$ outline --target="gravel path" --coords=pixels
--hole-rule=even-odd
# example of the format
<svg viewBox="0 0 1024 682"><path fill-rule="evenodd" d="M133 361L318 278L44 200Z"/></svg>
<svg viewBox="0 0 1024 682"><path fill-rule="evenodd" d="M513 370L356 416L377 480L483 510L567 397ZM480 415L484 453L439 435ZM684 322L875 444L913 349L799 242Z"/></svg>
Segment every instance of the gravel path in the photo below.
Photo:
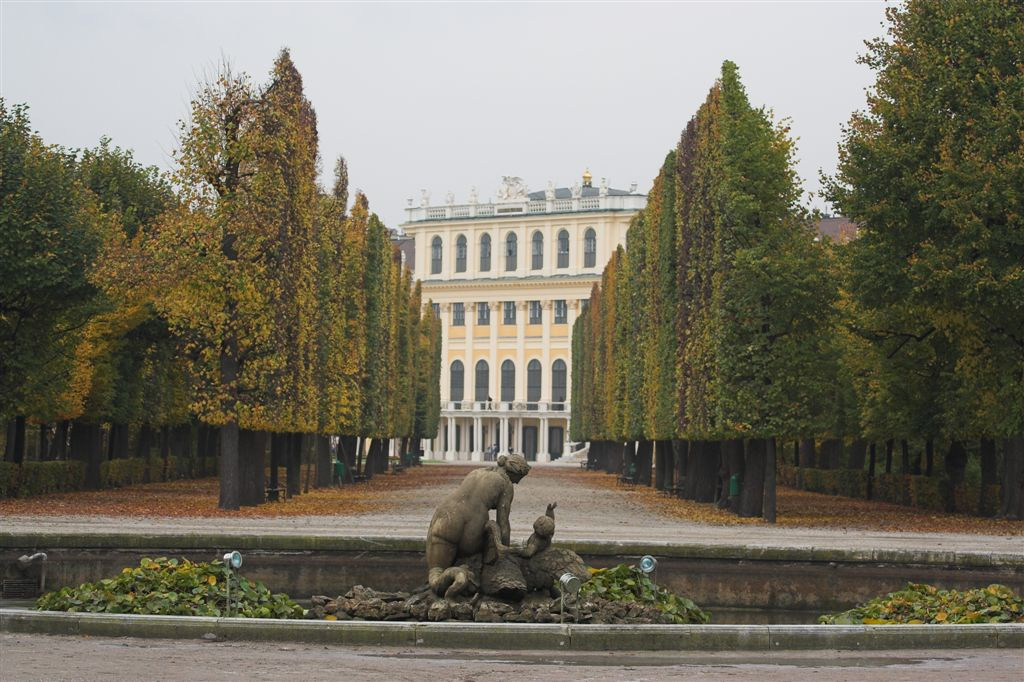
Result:
<svg viewBox="0 0 1024 682"><path fill-rule="evenodd" d="M903 549L1012 554L1024 555L1024 536L939 533L920 533L798 528L758 524L724 526L690 522L659 515L637 501L626 486L620 489L579 485L565 469L569 464L537 465L517 487L511 521L514 539L523 539L531 533L533 520L543 512L548 502L558 501L556 540L638 541L654 544L698 543L702 544L841 549ZM8 532L115 533L138 534L224 533L231 534L287 534L423 538L436 503L457 485L455 477L440 484L406 489L394 493L394 507L386 513L354 516L306 516L263 518L135 518L92 516L9 516L0 521L0 530Z"/></svg>
<svg viewBox="0 0 1024 682"><path fill-rule="evenodd" d="M351 647L294 644L144 639L115 639L4 634L0 636L0 680L212 680L370 680L407 681L436 680L516 680L522 682L538 680L595 681L682 679L721 680L756 680L760 682L851 681L873 680L933 682L938 679L981 679L994 682L1017 682L1024 673L1021 651L1006 650L845 652L841 651L786 652L646 653L488 651Z"/></svg>

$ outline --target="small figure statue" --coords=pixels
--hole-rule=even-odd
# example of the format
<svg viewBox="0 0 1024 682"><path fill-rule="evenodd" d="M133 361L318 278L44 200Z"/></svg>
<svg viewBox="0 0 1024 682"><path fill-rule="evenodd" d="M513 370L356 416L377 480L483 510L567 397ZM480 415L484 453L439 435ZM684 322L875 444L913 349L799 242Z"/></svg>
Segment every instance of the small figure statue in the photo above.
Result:
<svg viewBox="0 0 1024 682"><path fill-rule="evenodd" d="M448 191L446 197L446 203L450 206L454 204L455 202L455 197L454 192L450 191Z"/></svg>
<svg viewBox="0 0 1024 682"><path fill-rule="evenodd" d="M425 207L429 206L430 199L430 195L426 189L421 189L421 193L420 206Z"/></svg>
<svg viewBox="0 0 1024 682"><path fill-rule="evenodd" d="M470 190L469 195L469 204L478 204L478 194L477 189L474 185Z"/></svg>
<svg viewBox="0 0 1024 682"><path fill-rule="evenodd" d="M582 189L579 183L574 183L571 189L572 198L577 199L581 197L582 193Z"/></svg>
<svg viewBox="0 0 1024 682"><path fill-rule="evenodd" d="M549 180L548 183L547 188L545 191L545 197L547 201L553 201L556 195L555 190L554 183Z"/></svg>
<svg viewBox="0 0 1024 682"><path fill-rule="evenodd" d="M557 502L548 504L545 515L539 516L533 525L534 531L521 550L516 553L524 559L528 559L548 548L551 544L555 529L555 519L554 510L557 506Z"/></svg>

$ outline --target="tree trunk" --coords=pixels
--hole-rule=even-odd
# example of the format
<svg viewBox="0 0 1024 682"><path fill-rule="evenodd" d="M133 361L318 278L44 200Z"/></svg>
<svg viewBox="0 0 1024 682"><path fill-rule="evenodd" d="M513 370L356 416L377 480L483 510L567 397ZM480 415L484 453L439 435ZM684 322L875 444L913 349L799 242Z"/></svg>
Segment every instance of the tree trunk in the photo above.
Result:
<svg viewBox="0 0 1024 682"><path fill-rule="evenodd" d="M14 462L14 456L15 426L16 422L15 418L12 418L7 421L5 438L4 459L5 462Z"/></svg>
<svg viewBox="0 0 1024 682"><path fill-rule="evenodd" d="M776 443L774 438L768 439L765 460L764 482L763 495L763 519L768 523L774 524L776 520Z"/></svg>
<svg viewBox="0 0 1024 682"><path fill-rule="evenodd" d="M822 442L821 449L820 468L830 470L839 468L842 451L842 440L832 438L826 439Z"/></svg>
<svg viewBox="0 0 1024 682"><path fill-rule="evenodd" d="M26 419L24 415L15 416L14 423L14 430L12 455L12 459L8 460L20 465L24 462L26 449Z"/></svg>
<svg viewBox="0 0 1024 682"><path fill-rule="evenodd" d="M705 502L710 503L714 502L717 486L718 471L721 454L720 441L702 441L696 458L698 463L696 477L694 500L698 502Z"/></svg>
<svg viewBox="0 0 1024 682"><path fill-rule="evenodd" d="M226 510L238 510L240 506L239 436L239 428L237 422L233 420L220 427L220 443L219 482L220 486L219 507Z"/></svg>
<svg viewBox="0 0 1024 682"><path fill-rule="evenodd" d="M112 459L130 458L130 429L128 425L122 424L116 424L112 426L111 443L111 451Z"/></svg>
<svg viewBox="0 0 1024 682"><path fill-rule="evenodd" d="M674 451L673 444L671 440L656 441L656 456L658 460L661 477L659 490L668 490L674 487Z"/></svg>
<svg viewBox="0 0 1024 682"><path fill-rule="evenodd" d="M742 517L754 517L763 515L763 506L765 479L767 451L767 443L765 439L750 439L746 445L746 452L744 460L744 478L738 508L738 515Z"/></svg>
<svg viewBox="0 0 1024 682"><path fill-rule="evenodd" d="M330 441L330 437L323 435L316 435L316 480L315 484L317 488L326 488L331 486L333 472L332 467Z"/></svg>
<svg viewBox="0 0 1024 682"><path fill-rule="evenodd" d="M44 423L39 425L39 438L38 443L39 447L37 460L41 461L45 461L49 450L50 434L50 426Z"/></svg>
<svg viewBox="0 0 1024 682"><path fill-rule="evenodd" d="M99 425L84 423L76 420L71 431L71 455L73 459L84 462L86 466L84 484L87 489L97 489L101 486L100 473L100 467L103 456L101 438L101 429Z"/></svg>
<svg viewBox="0 0 1024 682"><path fill-rule="evenodd" d="M286 477L286 483L287 493L291 498L301 494L301 468L302 446L302 433L290 433L282 437L287 438Z"/></svg>
<svg viewBox="0 0 1024 682"><path fill-rule="evenodd" d="M1024 519L1024 435L1019 435L1013 438L1006 439L1004 443L1004 460L1002 484L1002 503L1000 513L1002 517L1013 520Z"/></svg>
<svg viewBox="0 0 1024 682"><path fill-rule="evenodd" d="M146 462L143 475L143 482L147 483L151 482L150 477L150 468L148 465L152 443L152 430L149 425L143 425L140 430L138 436L136 457L141 458Z"/></svg>
<svg viewBox="0 0 1024 682"><path fill-rule="evenodd" d="M967 452L962 441L952 441L945 459L945 472L947 476L948 485L946 505L946 512L965 511L956 509L955 494L955 489L964 483L968 456Z"/></svg>
<svg viewBox="0 0 1024 682"><path fill-rule="evenodd" d="M627 476L634 476L634 480L638 472L638 465L636 455L636 444L632 441L627 441L622 445L620 454L621 462L619 469L622 475Z"/></svg>
<svg viewBox="0 0 1024 682"><path fill-rule="evenodd" d="M871 442L869 449L869 461L868 470L867 489L866 493L867 499L873 499L873 486L876 473L876 442Z"/></svg>
<svg viewBox="0 0 1024 682"><path fill-rule="evenodd" d="M730 494L731 479L735 474L742 483L744 475L744 444L742 440L736 439L732 439L721 442L721 462L719 470L719 478L720 484L716 502L718 507L736 512L738 500Z"/></svg>
<svg viewBox="0 0 1024 682"><path fill-rule="evenodd" d="M653 449L653 441L649 440L642 440L638 442L637 457L637 483L648 486L652 485Z"/></svg>
<svg viewBox="0 0 1024 682"><path fill-rule="evenodd" d="M672 440L673 456L673 478L677 496L679 495L684 483L687 456L688 452L688 442L684 440Z"/></svg>
<svg viewBox="0 0 1024 682"><path fill-rule="evenodd" d="M991 439L983 439L980 444L980 458L981 482L979 494L980 498L978 508L980 516L992 516L998 509L998 501L989 500L988 490L999 484L998 466L995 441Z"/></svg>
<svg viewBox="0 0 1024 682"><path fill-rule="evenodd" d="M817 466L816 457L816 445L814 439L801 439L799 447L800 452L799 455L801 467L813 468Z"/></svg>
<svg viewBox="0 0 1024 682"><path fill-rule="evenodd" d="M339 481L342 483L347 482L352 484L354 474L356 470L356 452L358 445L358 436L342 436L339 440L339 458L343 458L345 465L345 480Z"/></svg>
<svg viewBox="0 0 1024 682"><path fill-rule="evenodd" d="M800 465L800 443L798 439L793 442L793 458L794 466L799 467Z"/></svg>
<svg viewBox="0 0 1024 682"><path fill-rule="evenodd" d="M272 491L268 494L268 501L278 501L280 498L279 468L282 461L286 459L286 435L276 432L271 434L270 475L270 480L268 486Z"/></svg>
<svg viewBox="0 0 1024 682"><path fill-rule="evenodd" d="M894 440L889 438L886 442L885 473L886 474L891 474L892 472Z"/></svg>
<svg viewBox="0 0 1024 682"><path fill-rule="evenodd" d="M849 451L849 456L847 468L855 470L863 470L864 468L867 443L862 439L856 439L851 445Z"/></svg>
<svg viewBox="0 0 1024 682"><path fill-rule="evenodd" d="M901 454L901 474L906 475L912 474L911 470L909 456L909 447L908 442L904 439L900 440Z"/></svg>
<svg viewBox="0 0 1024 682"><path fill-rule="evenodd" d="M357 438L356 451L356 467L355 471L357 475L364 475L364 464L365 438L361 436Z"/></svg>
<svg viewBox="0 0 1024 682"><path fill-rule="evenodd" d="M690 440L687 455L685 462L684 475L684 482L682 496L685 499L692 500L696 499L697 491L697 482L700 469L700 460L703 447L703 441Z"/></svg>
<svg viewBox="0 0 1024 682"><path fill-rule="evenodd" d="M64 460L67 456L67 444L69 420L61 420L57 425L55 435L51 445L51 449L48 460Z"/></svg>
<svg viewBox="0 0 1024 682"><path fill-rule="evenodd" d="M170 443L170 427L166 425L161 427L160 444L160 449L162 462L161 473L161 480L165 481L171 479L171 473L169 469Z"/></svg>
<svg viewBox="0 0 1024 682"><path fill-rule="evenodd" d="M933 475L934 467L933 468L934 460L934 440L930 438L926 442L926 466L925 475L930 477Z"/></svg>
<svg viewBox="0 0 1024 682"><path fill-rule="evenodd" d="M255 506L259 503L259 499L254 499L252 482L254 478L255 461L252 456L253 446L252 438L253 432L248 429L239 429L239 475L240 483L239 500L240 506Z"/></svg>

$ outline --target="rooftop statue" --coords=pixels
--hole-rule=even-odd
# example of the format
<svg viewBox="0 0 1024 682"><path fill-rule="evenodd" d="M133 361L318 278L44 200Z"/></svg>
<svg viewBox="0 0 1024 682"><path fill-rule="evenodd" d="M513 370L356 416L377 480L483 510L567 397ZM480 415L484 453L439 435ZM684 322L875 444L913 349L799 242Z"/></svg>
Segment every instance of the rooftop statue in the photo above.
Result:
<svg viewBox="0 0 1024 682"><path fill-rule="evenodd" d="M497 192L497 199L499 202L506 201L513 201L526 200L528 197L528 189L526 184L520 177L512 176L503 176L503 181L502 185Z"/></svg>

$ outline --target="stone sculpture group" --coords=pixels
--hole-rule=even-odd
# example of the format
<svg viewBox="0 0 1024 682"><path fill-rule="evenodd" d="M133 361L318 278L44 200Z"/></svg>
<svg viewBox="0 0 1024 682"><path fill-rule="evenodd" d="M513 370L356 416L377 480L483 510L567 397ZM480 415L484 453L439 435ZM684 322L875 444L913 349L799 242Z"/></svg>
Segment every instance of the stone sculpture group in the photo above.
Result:
<svg viewBox="0 0 1024 682"><path fill-rule="evenodd" d="M530 467L522 455L500 455L494 466L475 470L466 476L460 486L443 500L435 511L429 527L426 546L429 586L438 595L450 600L462 596L483 595L511 601L522 599L528 591L551 590L558 579L567 572L584 581L590 577L586 565L574 551L550 547L555 527L555 503L549 504L545 513L535 521L533 533L521 547L511 546L511 529L509 519L515 486L529 473ZM495 520L490 518L490 510L495 510Z"/></svg>

